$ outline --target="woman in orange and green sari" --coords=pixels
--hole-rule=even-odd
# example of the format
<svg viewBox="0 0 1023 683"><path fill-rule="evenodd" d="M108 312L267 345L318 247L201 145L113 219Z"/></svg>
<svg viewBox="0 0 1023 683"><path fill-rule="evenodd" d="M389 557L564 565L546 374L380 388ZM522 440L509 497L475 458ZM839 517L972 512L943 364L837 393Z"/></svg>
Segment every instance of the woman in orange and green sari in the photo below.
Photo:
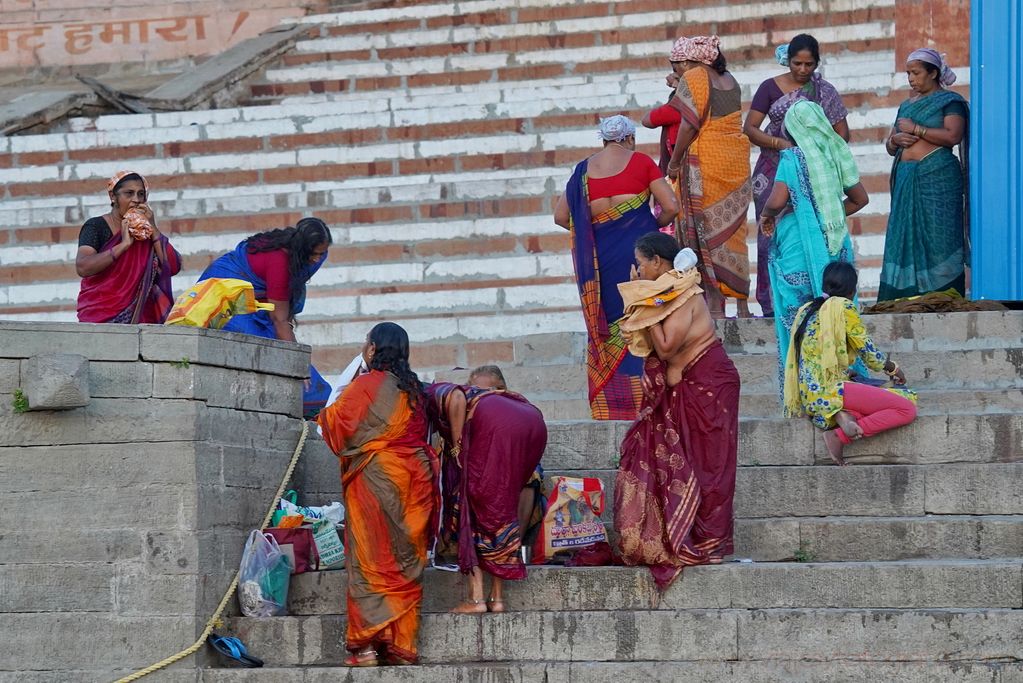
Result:
<svg viewBox="0 0 1023 683"><path fill-rule="evenodd" d="M635 125L626 116L616 115L601 120L599 132L604 148L577 165L555 209L554 222L571 231L573 260L588 338L587 351L588 396L593 419L618 420L635 420L642 397L640 381L643 370L642 360L629 354L617 322L623 313L623 302L616 285L629 280L634 263L632 245L639 236L671 224L678 210L676 199L656 164L649 156L635 151ZM650 206L651 195L662 209L655 218Z"/></svg>
<svg viewBox="0 0 1023 683"><path fill-rule="evenodd" d="M347 559L347 648L353 654L344 661L348 666L375 666L380 662L406 665L418 661L417 644L422 596L422 577L436 524L439 466L437 457L427 442L428 425L422 386L408 364L409 344L407 333L395 323L385 322L377 325L368 333L362 353L369 371L351 381L338 400L318 414L324 440L340 459L343 499L346 511L345 543Z"/></svg>
<svg viewBox="0 0 1023 683"><path fill-rule="evenodd" d="M717 36L680 37L673 46L670 60L680 80L670 104L681 113L682 120L667 172L675 184L681 206L675 234L682 247L692 248L700 259L699 269L712 315L717 318L724 317L725 298L736 298L740 317L749 317L747 302L750 286L747 238L747 211L752 198L749 139L742 131L740 86L727 69Z"/></svg>

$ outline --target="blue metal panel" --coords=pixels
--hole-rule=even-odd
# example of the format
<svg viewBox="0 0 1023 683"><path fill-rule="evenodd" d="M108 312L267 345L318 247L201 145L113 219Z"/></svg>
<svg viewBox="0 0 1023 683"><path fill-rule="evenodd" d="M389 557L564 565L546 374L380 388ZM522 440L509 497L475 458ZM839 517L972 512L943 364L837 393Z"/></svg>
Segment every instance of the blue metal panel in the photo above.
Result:
<svg viewBox="0 0 1023 683"><path fill-rule="evenodd" d="M971 6L971 129L970 164L972 267L972 299L1023 300L1023 67L1023 12L1020 0L973 0Z"/></svg>

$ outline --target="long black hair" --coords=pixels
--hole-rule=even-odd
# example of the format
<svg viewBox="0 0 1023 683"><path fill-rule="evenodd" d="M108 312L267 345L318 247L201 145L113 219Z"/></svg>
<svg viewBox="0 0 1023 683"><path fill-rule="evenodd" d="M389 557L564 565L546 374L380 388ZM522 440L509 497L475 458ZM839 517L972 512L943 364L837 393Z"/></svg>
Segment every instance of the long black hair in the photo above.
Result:
<svg viewBox="0 0 1023 683"><path fill-rule="evenodd" d="M409 397L410 404L415 405L422 399L423 393L422 385L416 373L409 366L409 339L406 331L400 326L392 322L383 322L373 326L368 335L368 341L374 345L374 353L368 364L370 369L390 372L397 378L399 389L406 392Z"/></svg>
<svg viewBox="0 0 1023 683"><path fill-rule="evenodd" d="M801 356L801 344L810 318L816 314L829 297L836 296L851 298L855 295L858 282L858 276L856 270L851 264L839 261L828 264L823 271L822 291L828 296L817 297L812 300L798 326L792 340L795 349L797 367Z"/></svg>
<svg viewBox="0 0 1023 683"><path fill-rule="evenodd" d="M289 268L289 284L290 294L289 299L290 313L294 314L297 303L304 298L309 274L310 265L309 260L316 247L323 244L332 245L331 232L325 222L315 217L306 217L298 221L294 227L290 226L258 233L247 239L247 253L261 253L283 249L288 252Z"/></svg>
<svg viewBox="0 0 1023 683"><path fill-rule="evenodd" d="M710 66L713 69L720 75L723 75L727 70L727 61L721 50L719 48L718 54L714 61Z"/></svg>
<svg viewBox="0 0 1023 683"><path fill-rule="evenodd" d="M680 249L679 245L675 238L659 231L651 231L640 236L634 244L634 249L642 254L646 259L651 259L655 256L658 256L672 264Z"/></svg>

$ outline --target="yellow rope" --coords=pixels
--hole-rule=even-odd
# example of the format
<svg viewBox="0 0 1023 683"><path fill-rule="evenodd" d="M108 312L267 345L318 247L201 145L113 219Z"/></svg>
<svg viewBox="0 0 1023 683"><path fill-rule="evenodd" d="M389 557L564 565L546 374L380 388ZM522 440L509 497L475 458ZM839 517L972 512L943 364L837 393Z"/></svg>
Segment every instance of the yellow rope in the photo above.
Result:
<svg viewBox="0 0 1023 683"><path fill-rule="evenodd" d="M159 662L117 680L116 683L126 683L137 680L145 676L168 666L194 653L201 648L207 640L213 629L220 621L221 616L229 601L233 596L237 588L239 580L237 571L228 589L214 613L208 621L201 635L191 646ZM304 447L309 428L309 423L304 421L301 435L283 479L269 508L259 528L264 530L269 524L295 468Z"/></svg>

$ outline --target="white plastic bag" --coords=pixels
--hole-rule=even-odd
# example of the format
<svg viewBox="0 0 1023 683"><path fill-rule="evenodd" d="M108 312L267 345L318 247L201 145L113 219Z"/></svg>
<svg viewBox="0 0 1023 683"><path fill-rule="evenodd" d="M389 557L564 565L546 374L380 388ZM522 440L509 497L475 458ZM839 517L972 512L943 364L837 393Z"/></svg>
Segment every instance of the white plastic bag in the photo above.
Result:
<svg viewBox="0 0 1023 683"><path fill-rule="evenodd" d="M281 498L279 505L280 509L284 511L286 515L303 515L306 522L311 523L323 519L328 520L336 526L342 523L344 519L344 507L342 503L338 502L333 502L326 506L303 506L297 505L288 500Z"/></svg>
<svg viewBox="0 0 1023 683"><path fill-rule="evenodd" d="M288 589L292 567L289 558L281 551L274 537L257 529L251 532L246 543L240 565L238 597L241 611L247 617L266 617L283 615L286 609Z"/></svg>

